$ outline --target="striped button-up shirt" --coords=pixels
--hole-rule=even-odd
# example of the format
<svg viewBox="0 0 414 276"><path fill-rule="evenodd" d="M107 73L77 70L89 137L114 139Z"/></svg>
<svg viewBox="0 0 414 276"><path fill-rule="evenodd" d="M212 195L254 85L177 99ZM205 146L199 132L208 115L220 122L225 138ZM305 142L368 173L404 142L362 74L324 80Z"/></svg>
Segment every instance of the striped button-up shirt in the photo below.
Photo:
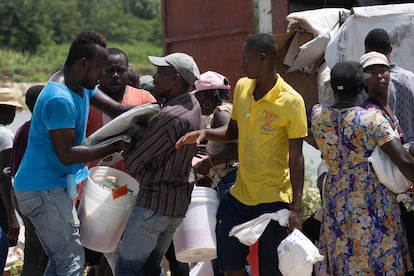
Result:
<svg viewBox="0 0 414 276"><path fill-rule="evenodd" d="M125 162L130 173L137 179L140 184L140 189L136 203L136 205L153 211L161 215L176 217L184 217L191 200L191 194L194 183L190 183L189 178L190 172L192 167L191 162L196 150L196 145L187 145L177 150L174 145L178 139L185 134L191 131L200 129L201 111L198 101L193 96L188 93L184 93L177 96L166 103L156 118L151 121L143 136L137 143L132 150L125 154Z"/></svg>

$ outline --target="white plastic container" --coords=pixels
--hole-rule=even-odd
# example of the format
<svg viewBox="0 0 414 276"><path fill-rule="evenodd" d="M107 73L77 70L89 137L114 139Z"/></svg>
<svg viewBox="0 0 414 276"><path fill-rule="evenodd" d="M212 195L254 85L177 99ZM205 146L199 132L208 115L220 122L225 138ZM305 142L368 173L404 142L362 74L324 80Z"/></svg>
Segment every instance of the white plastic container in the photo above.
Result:
<svg viewBox="0 0 414 276"><path fill-rule="evenodd" d="M206 261L208 262L198 262L190 271L190 272L189 276L209 276L214 275L214 273L211 261Z"/></svg>
<svg viewBox="0 0 414 276"><path fill-rule="evenodd" d="M181 224L176 231L173 239L176 257L178 261L189 263L208 261L217 257L216 246L215 225L216 227L216 215L219 202L216 191L212 188L195 186L192 193L191 202L187 211L186 215Z"/></svg>
<svg viewBox="0 0 414 276"><path fill-rule="evenodd" d="M90 168L90 174L87 180L83 185L81 199L78 208L78 214L80 222L80 239L83 246L92 250L105 253L111 252L115 250L119 242L130 215L138 193L139 185L135 179L122 171L109 167L101 166ZM102 186L101 183L105 180L106 176L116 176L118 184L122 185L127 184L129 189L134 192L114 199L113 199L111 190Z"/></svg>

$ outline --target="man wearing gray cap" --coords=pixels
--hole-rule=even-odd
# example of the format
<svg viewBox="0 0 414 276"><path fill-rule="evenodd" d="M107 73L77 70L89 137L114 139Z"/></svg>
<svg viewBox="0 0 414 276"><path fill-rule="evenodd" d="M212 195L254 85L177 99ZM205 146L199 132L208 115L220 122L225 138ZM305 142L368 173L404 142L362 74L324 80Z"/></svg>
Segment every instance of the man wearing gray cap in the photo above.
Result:
<svg viewBox="0 0 414 276"><path fill-rule="evenodd" d="M135 143L131 142L132 147L124 156L126 165L131 175L135 177L140 184L140 191L122 238L116 268L116 275L160 275L160 263L172 240L174 232L184 217L190 202L193 185L189 180L192 159L196 151L196 145L188 145L179 150L175 150L175 143L181 136L190 131L200 129L201 109L197 100L189 92L200 74L197 65L191 56L183 53L175 53L162 57L149 57L150 62L158 68L154 77L155 93L160 97L165 98L164 104L158 116L151 121L142 139Z"/></svg>

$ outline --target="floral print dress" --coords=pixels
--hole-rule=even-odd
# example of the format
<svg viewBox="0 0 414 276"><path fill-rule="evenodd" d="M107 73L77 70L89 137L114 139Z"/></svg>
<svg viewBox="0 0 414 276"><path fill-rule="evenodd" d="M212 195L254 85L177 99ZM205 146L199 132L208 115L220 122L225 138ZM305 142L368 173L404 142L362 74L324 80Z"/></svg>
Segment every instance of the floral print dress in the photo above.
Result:
<svg viewBox="0 0 414 276"><path fill-rule="evenodd" d="M329 170L323 193L323 214L320 239L320 251L325 257L318 269L326 272L330 275L403 275L406 270L411 268L411 262L409 258L408 247L402 223L400 211L395 195L380 183L372 167L367 160L377 145L382 145L397 137L391 126L379 111L368 111L360 107L342 108L338 109L315 105L312 110L312 131L324 159L327 163Z"/></svg>

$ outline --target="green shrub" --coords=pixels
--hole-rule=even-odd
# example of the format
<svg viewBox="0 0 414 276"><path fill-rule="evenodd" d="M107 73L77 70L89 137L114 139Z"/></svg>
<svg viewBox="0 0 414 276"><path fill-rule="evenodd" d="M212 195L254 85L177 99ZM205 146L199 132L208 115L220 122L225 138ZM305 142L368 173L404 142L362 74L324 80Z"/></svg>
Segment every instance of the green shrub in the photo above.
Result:
<svg viewBox="0 0 414 276"><path fill-rule="evenodd" d="M313 183L311 177L310 179L310 174L312 173L308 167L306 167L305 170L305 180L302 198L302 221L304 221L312 215L317 209L321 208L321 199L319 191L317 187L316 188L316 183Z"/></svg>
<svg viewBox="0 0 414 276"><path fill-rule="evenodd" d="M321 207L321 200L320 195L318 189L314 187L310 187L306 185L305 186L303 191L302 204L302 221L303 221L310 217L315 211Z"/></svg>
<svg viewBox="0 0 414 276"><path fill-rule="evenodd" d="M132 44L128 44L112 43L108 42L108 47L111 48L115 47L121 49L127 54L129 59L129 63L133 65L136 70L140 75L147 74L153 74L155 71L155 67L148 61L148 56L152 55L157 56L163 56L163 51L162 47L157 47L147 42L136 42Z"/></svg>
<svg viewBox="0 0 414 276"><path fill-rule="evenodd" d="M23 52L7 49L0 49L0 76L5 75L9 76L10 80L14 82L46 82L52 74L61 68L65 61L70 45L66 44L59 45L51 44L52 45L42 47L36 54L31 54L27 52ZM130 62L140 74L152 74L155 69L153 65L148 62L147 55L162 55L162 47L145 42L136 41L131 43L112 43L108 40L108 47L117 47L127 53Z"/></svg>

